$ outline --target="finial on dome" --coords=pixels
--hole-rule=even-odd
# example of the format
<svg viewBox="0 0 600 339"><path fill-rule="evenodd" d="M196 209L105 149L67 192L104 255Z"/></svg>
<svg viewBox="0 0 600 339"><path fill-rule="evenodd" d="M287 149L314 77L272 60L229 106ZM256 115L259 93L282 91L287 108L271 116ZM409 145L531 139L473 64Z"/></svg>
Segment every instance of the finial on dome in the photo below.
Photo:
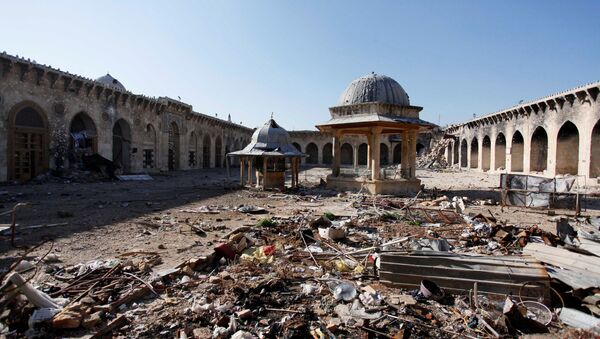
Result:
<svg viewBox="0 0 600 339"><path fill-rule="evenodd" d="M273 112L271 112L271 119L273 119Z"/></svg>

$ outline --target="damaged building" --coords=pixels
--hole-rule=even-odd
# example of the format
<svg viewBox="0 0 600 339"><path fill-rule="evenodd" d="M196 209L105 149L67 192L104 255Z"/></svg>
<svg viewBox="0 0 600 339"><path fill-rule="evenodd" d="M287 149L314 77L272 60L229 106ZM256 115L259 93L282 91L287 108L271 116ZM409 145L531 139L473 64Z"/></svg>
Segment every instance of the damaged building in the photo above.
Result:
<svg viewBox="0 0 600 339"><path fill-rule="evenodd" d="M522 103L510 108L481 116L460 124L449 126L445 132L453 137L444 153L449 164L457 164L460 168L484 171L535 174L551 177L557 175L577 175L587 178L600 178L600 108L599 104L600 82L595 82L556 94Z"/></svg>
<svg viewBox="0 0 600 339"><path fill-rule="evenodd" d="M191 105L168 97L153 98L130 92L120 81L108 74L92 80L26 59L3 53L0 57L0 146L0 181L26 181L51 170L61 174L64 170L85 167L86 159L97 167L98 162L111 162L119 173L153 173L164 171L225 167L226 154L240 149L250 141L253 129L225 120L195 111ZM332 135L317 131L290 131L290 138L296 148L308 156L301 161L303 165L330 165L333 160ZM341 166L354 168L367 165L367 138L363 136L348 136L341 146ZM400 164L402 155L401 136L389 135L381 138L379 150L381 166ZM431 138L427 133L417 137L416 148L418 153L426 153Z"/></svg>

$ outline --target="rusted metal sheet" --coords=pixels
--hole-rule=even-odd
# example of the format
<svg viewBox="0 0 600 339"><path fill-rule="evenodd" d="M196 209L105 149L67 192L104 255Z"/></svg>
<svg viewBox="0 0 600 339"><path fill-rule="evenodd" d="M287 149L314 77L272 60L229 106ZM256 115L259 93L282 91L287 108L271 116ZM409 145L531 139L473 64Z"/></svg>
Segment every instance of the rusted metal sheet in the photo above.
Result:
<svg viewBox="0 0 600 339"><path fill-rule="evenodd" d="M380 281L391 286L403 288L417 288L423 279L432 280L441 287L454 293L465 293L473 288L476 281L480 293L504 296L510 294L518 296L520 292L522 297L530 299L547 299L549 295L549 277L543 265L535 259L527 256L520 257L514 256L476 256L452 254L446 252L418 251L410 254L390 253L381 254Z"/></svg>

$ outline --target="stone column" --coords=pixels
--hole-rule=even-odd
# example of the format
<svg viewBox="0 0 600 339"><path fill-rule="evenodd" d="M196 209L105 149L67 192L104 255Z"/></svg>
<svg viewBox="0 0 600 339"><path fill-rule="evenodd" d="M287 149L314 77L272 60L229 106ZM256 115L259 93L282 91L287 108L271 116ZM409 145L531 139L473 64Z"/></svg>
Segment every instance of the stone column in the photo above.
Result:
<svg viewBox="0 0 600 339"><path fill-rule="evenodd" d="M409 173L409 178L413 180L416 176L416 160L417 154L416 156L417 147L416 149L417 141L417 131L409 131L408 133L410 140L410 147L409 152L410 156Z"/></svg>
<svg viewBox="0 0 600 339"><path fill-rule="evenodd" d="M371 168L371 162L370 162L372 150L371 147L370 136L367 136L367 170L370 170Z"/></svg>
<svg viewBox="0 0 600 339"><path fill-rule="evenodd" d="M358 151L359 147L354 145L353 146L353 167L356 171L358 167Z"/></svg>
<svg viewBox="0 0 600 339"><path fill-rule="evenodd" d="M408 130L402 131L401 146L401 177L405 179L411 178L410 177L410 142L408 132Z"/></svg>
<svg viewBox="0 0 600 339"><path fill-rule="evenodd" d="M579 156L578 163L578 175L582 175L589 179L590 173L591 154L592 136L592 131L595 124L592 123L586 126L576 126L580 129L579 138L579 148L578 152Z"/></svg>
<svg viewBox="0 0 600 339"><path fill-rule="evenodd" d="M529 174L531 169L530 163L531 157L531 139L532 135L527 126L525 126L523 130L524 135L523 136L524 140L523 151L523 173L525 174Z"/></svg>
<svg viewBox="0 0 600 339"><path fill-rule="evenodd" d="M495 130L492 130L492 133L490 137L490 172L495 173L497 169L495 164L496 158L496 146L495 148L497 134Z"/></svg>
<svg viewBox="0 0 600 339"><path fill-rule="evenodd" d="M477 166L477 170L482 171L483 171L483 139L482 135L479 135L478 138L477 143L478 141L478 153Z"/></svg>
<svg viewBox="0 0 600 339"><path fill-rule="evenodd" d="M337 130L334 135L333 142L333 156L332 175L335 176L339 176L340 172L341 158L341 134Z"/></svg>
<svg viewBox="0 0 600 339"><path fill-rule="evenodd" d="M251 187L253 183L253 176L252 163L253 161L251 157L248 161L248 185Z"/></svg>
<svg viewBox="0 0 600 339"><path fill-rule="evenodd" d="M240 184L243 188L244 184L244 161L242 157L240 157Z"/></svg>
<svg viewBox="0 0 600 339"><path fill-rule="evenodd" d="M371 180L380 180L380 136L381 138L380 130L377 128L372 129L369 137L369 141L371 152L371 158L368 160L371 164Z"/></svg>

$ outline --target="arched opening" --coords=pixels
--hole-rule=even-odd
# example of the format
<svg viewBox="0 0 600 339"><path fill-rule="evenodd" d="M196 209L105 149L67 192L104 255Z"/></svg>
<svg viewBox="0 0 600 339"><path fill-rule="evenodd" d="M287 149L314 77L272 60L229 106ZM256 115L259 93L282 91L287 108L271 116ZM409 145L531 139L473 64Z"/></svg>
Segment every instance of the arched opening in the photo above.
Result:
<svg viewBox="0 0 600 339"><path fill-rule="evenodd" d="M596 177L600 177L600 119L595 125L592 131L591 141L591 145L590 174L590 178Z"/></svg>
<svg viewBox="0 0 600 339"><path fill-rule="evenodd" d="M180 134L178 126L175 122L171 122L169 127L168 150L168 169L171 171L179 169L179 163L180 165L179 159L180 149L179 136Z"/></svg>
<svg viewBox="0 0 600 339"><path fill-rule="evenodd" d="M453 163L451 164L458 164L459 162L459 145L457 144L457 140L453 140L452 144L453 146Z"/></svg>
<svg viewBox="0 0 600 339"><path fill-rule="evenodd" d="M209 135L205 135L204 139L203 140L203 159L202 164L203 168L210 168L211 150L211 140Z"/></svg>
<svg viewBox="0 0 600 339"><path fill-rule="evenodd" d="M221 168L222 166L222 141L220 136L217 136L216 140L215 141L215 167L217 168Z"/></svg>
<svg viewBox="0 0 600 339"><path fill-rule="evenodd" d="M547 134L544 128L540 127L537 127L532 135L531 141L530 156L530 170L537 172L542 172L547 169L548 140Z"/></svg>
<svg viewBox="0 0 600 339"><path fill-rule="evenodd" d="M195 168L197 165L197 137L195 133L196 132L191 132L189 140L188 151L188 164L189 168Z"/></svg>
<svg viewBox="0 0 600 339"><path fill-rule="evenodd" d="M465 168L469 167L468 166L468 147L467 142L464 138L461 142L461 146L460 153L461 162L460 167Z"/></svg>
<svg viewBox="0 0 600 339"><path fill-rule="evenodd" d="M524 160L524 139L522 135L518 130L513 135L512 139L511 152L511 172L522 172L524 168L523 164Z"/></svg>
<svg viewBox="0 0 600 339"><path fill-rule="evenodd" d="M156 133L154 127L150 124L148 124L145 131L143 149L143 168L151 169L156 167L155 159L156 147Z"/></svg>
<svg viewBox="0 0 600 339"><path fill-rule="evenodd" d="M451 165L453 162L453 158L452 143L448 143L447 147L446 148L447 159L447 163Z"/></svg>
<svg viewBox="0 0 600 339"><path fill-rule="evenodd" d="M489 137L490 136L485 136L482 141L482 171L486 171L490 170L491 148L491 141Z"/></svg>
<svg viewBox="0 0 600 339"><path fill-rule="evenodd" d="M563 124L558 133L557 140L556 174L578 174L579 149L579 133L577 127L569 121L568 121Z"/></svg>
<svg viewBox="0 0 600 339"><path fill-rule="evenodd" d="M294 142L291 144L300 152L302 152L301 147L298 143Z"/></svg>
<svg viewBox="0 0 600 339"><path fill-rule="evenodd" d="M389 164L389 149L387 145L383 143L380 143L380 164L381 166L385 166Z"/></svg>
<svg viewBox="0 0 600 339"><path fill-rule="evenodd" d="M393 163L396 164L401 164L402 152L402 147L401 143L399 143L393 147Z"/></svg>
<svg viewBox="0 0 600 339"><path fill-rule="evenodd" d="M358 152L358 165L362 165L366 166L368 161L368 145L365 143L363 143L359 145Z"/></svg>
<svg viewBox="0 0 600 339"><path fill-rule="evenodd" d="M477 168L478 166L478 141L476 137L474 137L471 142L470 162L470 168Z"/></svg>
<svg viewBox="0 0 600 339"><path fill-rule="evenodd" d="M505 169L506 163L506 141L505 137L503 133L499 133L497 137L496 136L495 147L495 159L494 164L495 170L500 170Z"/></svg>
<svg viewBox="0 0 600 339"><path fill-rule="evenodd" d="M129 125L124 119L120 119L113 125L113 145L112 150L113 152L112 156L114 165L120 168L122 173L129 173L131 170L130 164L131 158L131 145L132 141L131 136L131 130Z"/></svg>
<svg viewBox="0 0 600 339"><path fill-rule="evenodd" d="M353 165L353 146L348 143L344 143L341 147L341 164L344 165Z"/></svg>
<svg viewBox="0 0 600 339"><path fill-rule="evenodd" d="M306 163L309 164L318 164L318 147L312 142L307 145L306 149L306 153L308 156L306 159Z"/></svg>
<svg viewBox="0 0 600 339"><path fill-rule="evenodd" d="M333 148L332 147L332 143L328 143L324 145L323 150L323 164L332 164L333 158L333 151L332 153Z"/></svg>
<svg viewBox="0 0 600 339"><path fill-rule="evenodd" d="M416 148L417 156L421 156L425 151L425 146L423 144L419 143L417 143Z"/></svg>
<svg viewBox="0 0 600 339"><path fill-rule="evenodd" d="M81 112L75 115L71 121L70 128L71 143L70 148L76 150L80 150L87 149L88 154L97 153L97 130L94 122L85 112Z"/></svg>
<svg viewBox="0 0 600 339"><path fill-rule="evenodd" d="M19 109L14 109L10 119L10 131L8 147L9 151L8 172L9 179L14 180L26 181L43 173L48 170L48 133L47 120L41 111L30 106L26 106Z"/></svg>
<svg viewBox="0 0 600 339"><path fill-rule="evenodd" d="M70 135L69 150L69 167L80 167L82 164L82 157L85 155L91 155L97 153L97 132L95 124L91 118L85 112L80 112L72 118L69 130Z"/></svg>

